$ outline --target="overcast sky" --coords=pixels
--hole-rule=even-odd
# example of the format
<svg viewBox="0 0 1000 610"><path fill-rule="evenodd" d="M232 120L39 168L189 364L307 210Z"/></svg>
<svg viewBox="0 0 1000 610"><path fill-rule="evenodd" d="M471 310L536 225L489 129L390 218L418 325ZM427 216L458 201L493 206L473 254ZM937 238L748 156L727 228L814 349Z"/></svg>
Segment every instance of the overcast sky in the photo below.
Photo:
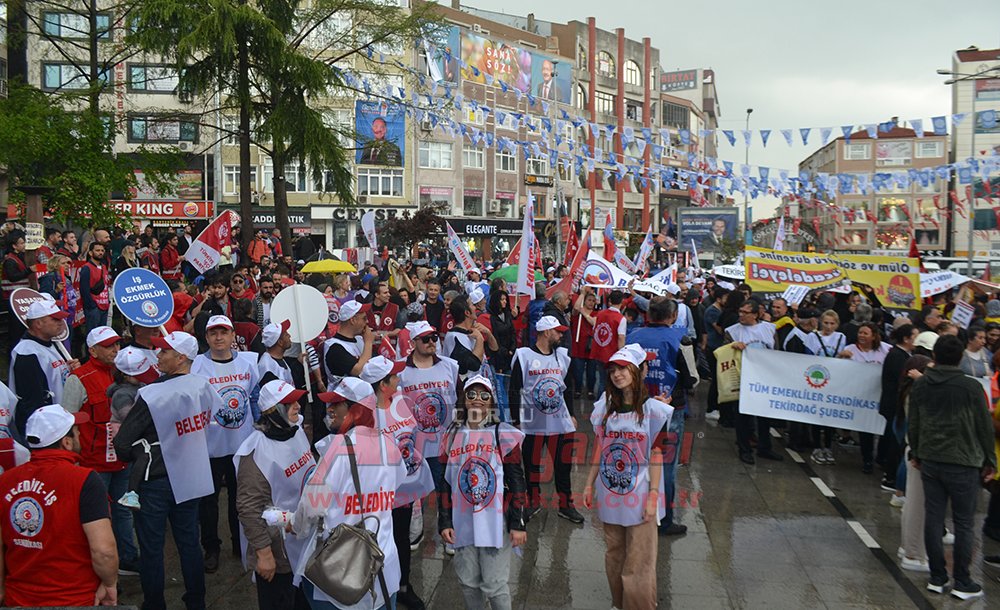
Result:
<svg viewBox="0 0 1000 610"><path fill-rule="evenodd" d="M975 45L982 49L1000 48L1000 0L841 0L834 2L791 0L724 0L684 3L661 0L548 0L466 0L463 4L520 15L534 12L538 19L561 22L595 17L599 28L609 30L624 26L627 37L638 40L648 35L659 52L662 70L714 68L721 111L721 129L743 130L747 108L753 108L750 129L774 129L766 149L756 135L750 150L750 165L795 170L799 162L820 147L820 136L814 128L807 146L788 146L778 130L792 127L797 140L799 127L833 127L868 124L898 116L902 120L950 114L951 94L937 68L950 68L953 51ZM720 134L720 158L742 163L745 151L740 133L735 148ZM754 219L772 216L773 202L755 208Z"/></svg>

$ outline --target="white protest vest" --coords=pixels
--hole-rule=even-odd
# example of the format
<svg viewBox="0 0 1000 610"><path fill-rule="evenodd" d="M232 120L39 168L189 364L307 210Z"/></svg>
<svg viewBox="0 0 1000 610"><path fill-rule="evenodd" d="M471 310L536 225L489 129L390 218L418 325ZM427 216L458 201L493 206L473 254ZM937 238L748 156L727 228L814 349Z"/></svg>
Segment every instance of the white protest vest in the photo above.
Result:
<svg viewBox="0 0 1000 610"><path fill-rule="evenodd" d="M787 349L788 342L794 337L799 338L802 342L809 355L823 355L823 344L818 334L814 332L807 333L795 326L789 333L784 342L783 349Z"/></svg>
<svg viewBox="0 0 1000 610"><path fill-rule="evenodd" d="M515 366L520 366L522 373L521 406L521 429L528 434L545 435L555 435L574 431L575 429L564 398L566 387L565 378L570 365L570 358L567 348L557 347L552 354L546 355L541 354L528 347L521 347L515 353Z"/></svg>
<svg viewBox="0 0 1000 610"><path fill-rule="evenodd" d="M835 331L829 335L825 335L819 334L822 349L820 355L828 357L836 357L846 346L846 336L839 331Z"/></svg>
<svg viewBox="0 0 1000 610"><path fill-rule="evenodd" d="M48 404L61 404L63 391L66 380L70 374L70 370L64 358L57 349L54 343L47 347L26 335L13 349L10 362L9 377L10 390L17 396L16 378L14 374L14 365L18 356L36 356L46 379L51 400Z"/></svg>
<svg viewBox="0 0 1000 610"><path fill-rule="evenodd" d="M326 355L330 348L335 344L343 346L348 352L358 359L364 350L364 340L362 336L355 337L355 341L346 341L335 336L324 342L322 351L324 371L327 377L327 388L333 388L341 381L342 377L332 374L326 363Z"/></svg>
<svg viewBox="0 0 1000 610"><path fill-rule="evenodd" d="M751 326L737 323L725 329L734 342L740 342L745 343L748 349L774 349L775 345L776 328L771 322L760 322Z"/></svg>
<svg viewBox="0 0 1000 610"><path fill-rule="evenodd" d="M393 508L405 506L423 498L434 490L434 483L429 466L417 444L415 432L416 420L410 407L412 401L404 395L398 393L393 399L388 409L375 408L376 427L384 435L392 439L399 450L407 470L407 476L397 491Z"/></svg>
<svg viewBox="0 0 1000 610"><path fill-rule="evenodd" d="M677 304L678 312L678 316L673 326L674 327L682 328L686 329L687 327L688 316L690 315L690 310L686 304L678 301Z"/></svg>
<svg viewBox="0 0 1000 610"><path fill-rule="evenodd" d="M424 369L408 366L400 373L400 391L409 398L414 406L413 413L416 420L416 433L417 447L425 458L439 456L441 439L453 419L454 409L458 398L456 385L459 368L456 361L442 356L432 367Z"/></svg>
<svg viewBox="0 0 1000 610"><path fill-rule="evenodd" d="M218 394L205 379L196 375L186 374L151 384L139 389L138 394L147 404L155 426L170 484L177 503L213 494L214 487L209 460L207 433L212 413L222 405Z"/></svg>
<svg viewBox="0 0 1000 610"><path fill-rule="evenodd" d="M269 354L265 352L261 354L257 362L258 379L263 379L265 373L270 372L274 374L278 379L294 386L294 384L290 368L287 365L283 366Z"/></svg>
<svg viewBox="0 0 1000 610"><path fill-rule="evenodd" d="M504 483L503 458L522 443L524 436L523 432L506 423L502 423L499 428L500 448L497 447L497 430L494 424L482 429L471 429L464 425L448 438L447 459L445 478L451 486L452 520L455 533L455 548L470 546L485 548L504 548L505 542L504 505L510 500L503 497Z"/></svg>
<svg viewBox="0 0 1000 610"><path fill-rule="evenodd" d="M259 430L254 430L251 434L240 446L233 458L238 474L241 457L252 453L254 462L269 484L271 492L271 502L273 506L286 511L294 511L297 507L306 478L315 465L308 438L300 426L294 436L286 441L278 441L267 437ZM307 537L298 537L290 533L285 533L284 540L286 555L292 564L293 572L305 546L309 542ZM240 529L244 566L247 565L247 546L241 524ZM298 422L302 423L301 415Z"/></svg>
<svg viewBox="0 0 1000 610"><path fill-rule="evenodd" d="M7 386L0 382L0 440L13 438L10 432L10 426L12 425L15 407L18 399L10 390ZM13 453L13 464L20 465L30 460L30 451L15 441L14 440L9 448ZM0 464L10 461L0 458ZM0 475L5 470L0 466Z"/></svg>
<svg viewBox="0 0 1000 610"><path fill-rule="evenodd" d="M406 467L398 450L392 440L371 428L356 427L347 432L355 448L361 489L359 495L355 488L343 435L332 435L317 464L314 476L308 477L296 512L296 521L303 519L312 522L322 515L324 529L329 532L342 523L359 524L365 515L365 527L374 532L378 521L377 543L384 554L384 578L390 596L399 590L401 574L398 555L393 536L392 509L396 492L406 477ZM381 607L385 603L380 586L375 586L376 600L373 605L370 595L354 606L336 606L344 610L368 610ZM333 603L332 599L317 588L314 594L315 599ZM315 484L318 477L322 483Z"/></svg>
<svg viewBox="0 0 1000 610"><path fill-rule="evenodd" d="M234 356L232 360L224 363L213 361L208 353L197 356L192 364L191 373L205 378L221 398L221 402L213 412L208 434L209 455L214 458L233 455L253 429L254 417L252 403L256 403L259 380L256 363L256 354L249 352L232 352Z"/></svg>
<svg viewBox="0 0 1000 610"><path fill-rule="evenodd" d="M606 410L605 394L594 404L594 411L591 417L600 453L599 471L595 486L598 515L603 523L625 526L633 526L641 523L643 508L649 493L649 464L653 446L657 436L668 424L673 413L672 407L660 401L650 398L643 405L643 418L641 424L636 413L615 413L608 418L606 426L602 424ZM665 515L665 500L661 497L658 502L657 521Z"/></svg>

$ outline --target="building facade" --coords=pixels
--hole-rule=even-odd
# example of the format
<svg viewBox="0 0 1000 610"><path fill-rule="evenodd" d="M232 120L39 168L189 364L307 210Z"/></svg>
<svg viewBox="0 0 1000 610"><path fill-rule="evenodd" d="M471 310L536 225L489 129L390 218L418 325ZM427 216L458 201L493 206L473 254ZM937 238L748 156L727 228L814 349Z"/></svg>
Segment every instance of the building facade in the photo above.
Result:
<svg viewBox="0 0 1000 610"><path fill-rule="evenodd" d="M837 180L838 194L830 201L812 200L798 205L802 220L816 232L821 249L862 253L877 251L908 251L912 233L920 250L935 251L943 249L947 235L948 182L929 170L947 163L947 137L924 131L921 138L911 129L896 126L872 138L865 129L855 132L848 139L838 138L821 148L799 164L799 170L807 172L813 178L822 174ZM892 177L902 173L914 177L902 183Z"/></svg>

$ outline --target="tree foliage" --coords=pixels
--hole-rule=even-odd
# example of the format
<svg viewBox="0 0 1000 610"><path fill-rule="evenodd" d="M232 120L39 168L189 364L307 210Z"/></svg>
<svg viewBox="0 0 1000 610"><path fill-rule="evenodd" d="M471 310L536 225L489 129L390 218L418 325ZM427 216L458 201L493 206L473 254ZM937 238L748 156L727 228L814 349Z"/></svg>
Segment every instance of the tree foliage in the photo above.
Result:
<svg viewBox="0 0 1000 610"><path fill-rule="evenodd" d="M172 178L180 167L180 157L170 152L156 152L140 148L135 156L113 154L114 130L101 117L89 112L70 112L63 104L63 100L17 82L11 84L8 97L0 100L0 167L6 167L12 199L16 203L23 199L15 188L19 186L43 186L53 188L46 198L46 204L56 219L64 222L73 221L86 225L111 226L120 224L121 213L108 206L109 194L114 192L128 193L137 186L134 170L141 168L156 189L162 192L169 191L173 185Z"/></svg>
<svg viewBox="0 0 1000 610"><path fill-rule="evenodd" d="M442 215L448 213L448 206L441 204L422 207L411 215L407 210L400 216L389 220L380 228L378 232L385 244L391 247L404 247L408 249L415 244L427 240L436 234L440 234L444 230L445 221Z"/></svg>

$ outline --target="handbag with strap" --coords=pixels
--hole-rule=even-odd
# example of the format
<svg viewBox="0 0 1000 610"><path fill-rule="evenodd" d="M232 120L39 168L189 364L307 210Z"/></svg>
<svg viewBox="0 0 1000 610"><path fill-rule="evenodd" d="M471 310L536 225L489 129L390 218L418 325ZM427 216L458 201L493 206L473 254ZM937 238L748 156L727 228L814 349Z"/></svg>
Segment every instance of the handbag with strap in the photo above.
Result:
<svg viewBox="0 0 1000 610"><path fill-rule="evenodd" d="M354 446L350 438L345 433L344 438L348 453L355 490L361 500L362 520L355 524L342 523L332 530L326 539L318 543L317 548L307 562L304 572L305 577L317 588L339 604L349 606L359 603L369 593L376 602L375 581L377 577L383 595L384 603L388 604L390 599L383 572L385 555L378 545L377 530L373 532L365 528L365 521L373 516L364 514L364 507ZM322 519L319 529L320 537L324 530Z"/></svg>

